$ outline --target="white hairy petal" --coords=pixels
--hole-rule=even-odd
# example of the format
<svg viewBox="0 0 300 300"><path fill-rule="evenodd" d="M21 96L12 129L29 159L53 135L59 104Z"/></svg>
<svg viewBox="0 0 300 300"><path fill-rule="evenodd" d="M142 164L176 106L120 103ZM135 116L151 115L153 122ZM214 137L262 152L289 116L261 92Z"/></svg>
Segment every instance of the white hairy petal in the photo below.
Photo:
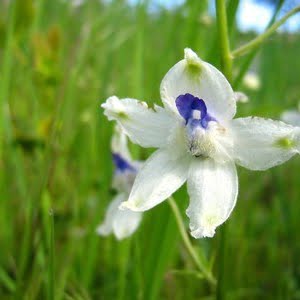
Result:
<svg viewBox="0 0 300 300"><path fill-rule="evenodd" d="M113 222L116 211L117 211L120 204L122 202L126 200L126 197L124 193L116 195L116 196L111 202L108 207L106 212L104 222L97 227L97 233L100 235L106 236L112 233L113 227Z"/></svg>
<svg viewBox="0 0 300 300"><path fill-rule="evenodd" d="M104 222L98 226L97 231L98 235L106 236L112 233L116 236L116 238L120 240L129 236L134 233L140 223L142 217L142 213L126 210L120 210L119 207L121 203L127 199L126 194L122 193L124 194L119 194L113 199L108 208L106 213Z"/></svg>
<svg viewBox="0 0 300 300"><path fill-rule="evenodd" d="M162 99L166 108L168 108L177 113L175 101L178 96L188 93L196 97L203 99L207 107L209 114L214 117L219 121L232 119L236 111L236 103L233 91L229 83L222 73L213 66L203 61L190 49L185 49L185 58L172 67L165 76L162 81L160 90Z"/></svg>
<svg viewBox="0 0 300 300"><path fill-rule="evenodd" d="M190 197L190 203L186 213L190 219L190 228L192 236L196 238L207 237L212 237L215 233L215 228L225 222L231 213L236 203L238 191L238 180L235 166L233 162L228 162L220 164L211 159L195 159L191 165L187 181L188 192Z"/></svg>
<svg viewBox="0 0 300 300"><path fill-rule="evenodd" d="M134 99L128 99L128 98L120 100L115 96L108 98L106 102L101 105L104 109L104 114L107 116L109 120L116 120L128 136L133 142L145 147L161 147L166 144L173 122L173 117L165 110L160 107L156 107L156 111L152 109L148 108L147 104Z"/></svg>
<svg viewBox="0 0 300 300"><path fill-rule="evenodd" d="M174 154L169 147L158 150L151 155L139 172L134 183L131 193L127 202L122 203L122 208L128 208L134 211L145 211L157 205L169 197L186 181L190 159L188 156L184 155ZM173 152L176 152L175 146Z"/></svg>
<svg viewBox="0 0 300 300"><path fill-rule="evenodd" d="M125 238L131 235L135 232L139 225L141 221L142 217L142 213L140 212L136 212L129 210L121 210L118 208L113 221L113 231L116 237L120 240Z"/></svg>
<svg viewBox="0 0 300 300"><path fill-rule="evenodd" d="M234 151L233 156L238 164L246 168L254 170L264 170L283 163L292 157L294 154L299 153L300 128L294 127L283 122L255 117L248 117L246 118L239 118L232 121L232 132L234 139Z"/></svg>

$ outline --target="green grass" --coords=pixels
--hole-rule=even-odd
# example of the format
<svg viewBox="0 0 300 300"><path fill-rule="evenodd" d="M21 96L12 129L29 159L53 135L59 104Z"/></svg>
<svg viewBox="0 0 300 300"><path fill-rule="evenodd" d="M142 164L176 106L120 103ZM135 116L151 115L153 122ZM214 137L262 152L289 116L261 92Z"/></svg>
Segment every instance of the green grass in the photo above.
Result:
<svg viewBox="0 0 300 300"><path fill-rule="evenodd" d="M204 59L220 68L220 57L215 20L207 25L205 1L188 1L180 7L171 11L160 8L154 13L149 13L146 1L130 8L124 1L116 0L107 5L91 0L76 8L68 1L41 1L19 0L6 4L0 1L0 155L0 299L139 299L214 299L215 291L205 280L201 279L181 240L174 216L167 202L146 213L138 232L129 239L119 242L113 237L103 238L96 235L95 230L113 196L111 189L112 167L110 148L112 126L103 115L100 105L110 95L136 98L160 104L159 87L162 77L183 55L184 47L191 47ZM222 287L223 299L300 299L300 245L299 230L300 198L299 177L300 159L296 157L286 164L264 172L253 172L239 168L239 196L237 205L226 225ZM262 84L258 91L251 91L241 84L237 87L248 94L250 102L238 106L238 116L254 115L277 118L282 111L296 106L300 98L299 69L300 34L285 34L272 35L249 67L259 74ZM203 250L217 278L221 232L220 227L213 239L191 240L197 251ZM233 21L237 2L230 0L229 19L232 49L256 35L239 33ZM183 188L174 195L187 227L188 220L184 212L188 204L187 189ZM130 145L136 158L144 159L153 151ZM233 71L236 75L247 59L246 57L233 62Z"/></svg>

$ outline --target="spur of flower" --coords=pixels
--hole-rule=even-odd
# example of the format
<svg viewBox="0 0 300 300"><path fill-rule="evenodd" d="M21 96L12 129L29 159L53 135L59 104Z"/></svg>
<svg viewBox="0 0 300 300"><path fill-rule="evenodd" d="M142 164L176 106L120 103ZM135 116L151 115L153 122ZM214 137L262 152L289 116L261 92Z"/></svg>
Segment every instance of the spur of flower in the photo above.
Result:
<svg viewBox="0 0 300 300"><path fill-rule="evenodd" d="M238 192L238 179L235 163L251 170L265 170L280 164L291 158L294 154L299 153L299 129L279 121L254 117L232 119L236 112L236 102L234 93L229 83L220 71L208 63L204 62L191 49L185 49L184 59L180 61L170 69L161 82L160 92L164 107L154 105L153 109L149 108L146 103L131 99L119 99L115 96L111 97L102 105L105 114L109 120L116 120L133 142L145 147L160 148L150 156L138 173L127 201L122 203L121 208L136 211L145 211L157 205L169 197L187 181L187 188L190 199L190 204L186 212L190 220L190 228L192 236L196 238L213 236L217 227L226 221L235 206Z"/></svg>
<svg viewBox="0 0 300 300"><path fill-rule="evenodd" d="M133 161L130 155L127 145L127 137L117 125L112 140L112 155L115 168L112 187L116 189L117 194L108 207L106 213L104 222L98 226L97 233L100 235L106 236L112 233L120 240L129 236L138 228L142 217L142 213L128 210L120 210L119 207L123 202L127 200L138 170L139 170L142 162Z"/></svg>

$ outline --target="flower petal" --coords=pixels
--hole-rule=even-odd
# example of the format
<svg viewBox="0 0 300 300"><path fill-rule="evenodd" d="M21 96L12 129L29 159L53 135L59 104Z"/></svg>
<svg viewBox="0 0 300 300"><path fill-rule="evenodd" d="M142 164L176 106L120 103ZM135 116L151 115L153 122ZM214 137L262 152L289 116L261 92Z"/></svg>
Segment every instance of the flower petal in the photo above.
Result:
<svg viewBox="0 0 300 300"><path fill-rule="evenodd" d="M127 160L127 161L131 161L132 160L128 147L127 139L128 139L126 135L120 126L116 125L115 125L114 129L114 133L112 137L111 143L111 147L112 153L115 153L119 155L123 158Z"/></svg>
<svg viewBox="0 0 300 300"><path fill-rule="evenodd" d="M207 237L212 237L215 233L215 228L227 220L235 205L238 192L238 180L235 166L233 162L230 162L219 164L213 160L209 159L195 159L190 168L187 182L188 192L190 196L190 204L186 212L190 219L190 227L192 236L196 238Z"/></svg>
<svg viewBox="0 0 300 300"><path fill-rule="evenodd" d="M139 225L141 221L142 217L142 213L140 212L135 212L128 210L121 210L118 208L115 215L113 222L113 229L114 233L118 240L124 239L125 238L131 235L135 232Z"/></svg>
<svg viewBox="0 0 300 300"><path fill-rule="evenodd" d="M106 102L101 105L105 109L104 113L108 118L110 120L116 120L118 123L133 142L145 147L160 147L165 145L173 123L173 118L167 111L160 107L156 106L155 110L148 108L147 103L132 99L119 99L115 96L108 98Z"/></svg>
<svg viewBox="0 0 300 300"><path fill-rule="evenodd" d="M157 205L167 198L171 196L186 180L190 161L189 156L176 153L176 148L164 148L158 150L154 153L151 156L145 163L138 174L135 181L128 201L122 204L122 208L127 208L136 211L145 211Z"/></svg>
<svg viewBox="0 0 300 300"><path fill-rule="evenodd" d="M124 193L116 195L116 196L111 202L108 207L106 212L104 222L98 226L96 230L99 235L106 236L112 233L113 229L113 224L115 215L118 210L119 205L124 201L126 200L126 197Z"/></svg>
<svg viewBox="0 0 300 300"><path fill-rule="evenodd" d="M283 112L281 116L281 119L285 122L294 126L300 126L300 112L299 112L295 110L290 110Z"/></svg>
<svg viewBox="0 0 300 300"><path fill-rule="evenodd" d="M239 118L232 121L232 131L234 139L234 151L233 156L238 164L246 168L254 170L265 170L280 164L291 158L294 154L299 153L300 135L300 128L294 127L279 121L275 121L270 119L266 119L255 117L248 117L246 118Z"/></svg>
<svg viewBox="0 0 300 300"><path fill-rule="evenodd" d="M204 100L210 115L220 121L232 119L236 111L236 103L233 91L229 83L221 72L211 65L203 61L190 49L185 49L185 58L172 67L165 76L162 81L160 90L162 99L166 108L168 108L177 113L178 113L175 103L177 97L188 93L194 96Z"/></svg>
<svg viewBox="0 0 300 300"><path fill-rule="evenodd" d="M97 228L97 232L99 235L106 236L113 232L118 240L120 240L129 236L137 229L142 217L142 213L138 212L134 212L129 210L124 211L119 209L120 204L128 199L125 193L117 195L112 201L109 206L107 210L104 222Z"/></svg>

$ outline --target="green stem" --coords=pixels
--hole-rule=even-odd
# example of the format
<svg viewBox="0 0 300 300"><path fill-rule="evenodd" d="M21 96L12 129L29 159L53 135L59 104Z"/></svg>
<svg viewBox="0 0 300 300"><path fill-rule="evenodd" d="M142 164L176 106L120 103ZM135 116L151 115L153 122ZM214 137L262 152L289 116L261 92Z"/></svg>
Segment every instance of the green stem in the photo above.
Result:
<svg viewBox="0 0 300 300"><path fill-rule="evenodd" d="M203 255L198 255L193 246L186 232L184 224L179 210L174 199L171 196L168 200L168 202L170 206L175 217L178 228L182 238L182 240L188 252L193 260L195 264L198 268L212 285L216 285L216 281L212 275L210 271L208 271L206 267L204 262L205 258L204 259Z"/></svg>
<svg viewBox="0 0 300 300"><path fill-rule="evenodd" d="M286 0L279 0L276 6L272 17L270 21L267 26L267 29L271 27L274 23L275 22L279 12L281 9L285 1Z"/></svg>
<svg viewBox="0 0 300 300"><path fill-rule="evenodd" d="M9 113L7 113L6 108L9 110L9 105L8 101L10 92L10 87L12 76L13 54L14 32L15 23L16 15L16 1L11 1L9 9L9 15L7 27L6 41L3 55L2 64L2 68L0 86L0 157L3 152L3 139L4 135L8 141L6 142L11 142L11 126L9 118Z"/></svg>
<svg viewBox="0 0 300 300"><path fill-rule="evenodd" d="M256 49L254 49L250 54L249 52L248 56L245 61L242 65L240 69L238 74L234 80L232 85L233 85L234 90L237 90L241 82L241 81L249 68L251 64L251 63L257 54L259 50L259 48ZM279 1L275 9L272 17L267 27L266 26L266 30L271 27L274 23L278 14L284 3L284 0L280 0L282 1Z"/></svg>
<svg viewBox="0 0 300 300"><path fill-rule="evenodd" d="M219 252L218 263L218 274L217 283L218 281L216 292L216 300L223 300L226 298L226 294L224 280L225 264L225 260L226 240L226 224L223 224L222 228L220 230L220 240L219 249L218 254Z"/></svg>
<svg viewBox="0 0 300 300"><path fill-rule="evenodd" d="M235 58L241 57L242 56L251 50L253 50L257 48L270 36L284 23L292 16L299 12L300 10L300 5L293 9L284 16L279 20L272 25L269 29L248 43L235 50L232 52L232 56Z"/></svg>
<svg viewBox="0 0 300 300"><path fill-rule="evenodd" d="M231 81L232 71L232 57L230 49L229 36L228 32L227 17L226 9L225 0L216 0L216 14L217 20L218 36L220 43L219 41L221 60L221 68L224 74L227 78L230 82Z"/></svg>
<svg viewBox="0 0 300 300"><path fill-rule="evenodd" d="M8 146L12 146L13 137L13 133L11 121L11 114L9 102L10 94L10 88L12 80L13 58L14 35L16 18L16 9L17 1L11 1L9 8L6 39L3 55L2 64L0 88L0 160L4 158L4 139ZM21 156L19 149L10 148L11 163L15 168L16 175L14 180L17 184L18 188L23 199L29 201L28 208L26 205L25 218L25 226L21 249L21 253L18 268L15 290L16 299L19 299L22 292L22 284L23 274L26 264L26 254L24 249L29 249L30 241L31 200L27 192L27 186L24 174L24 169ZM5 192L6 187L3 186L4 180L4 173L1 169L0 176L0 190ZM7 212L5 197L1 203L0 211ZM4 219L3 212L0 219Z"/></svg>
<svg viewBox="0 0 300 300"><path fill-rule="evenodd" d="M55 293L54 274L54 248L54 220L53 211L51 208L49 212L50 226L49 243L49 263L48 272L49 270L48 277L49 284L48 289L48 299L50 300L54 300L55 298Z"/></svg>
<svg viewBox="0 0 300 300"><path fill-rule="evenodd" d="M126 239L128 240L123 241L118 245L119 247L120 258L119 273L119 277L118 294L117 299L121 300L125 298L126 294L126 291L128 280L127 276L128 264L131 258L130 256L131 246L131 239Z"/></svg>
<svg viewBox="0 0 300 300"><path fill-rule="evenodd" d="M219 45L222 64L221 65L221 69L224 74L227 78L230 83L232 80L232 62L233 58L230 49L229 37L227 19L226 11L225 0L216 0L216 16L217 20L218 32L220 43ZM218 277L216 291L216 299L221 300L225 299L226 295L224 280L224 273L226 242L226 235L225 224L221 229L221 235L218 259Z"/></svg>
<svg viewBox="0 0 300 300"><path fill-rule="evenodd" d="M240 0L229 0L227 6L227 17L228 31L230 35L232 34L232 30L234 26L235 21L235 17L238 9Z"/></svg>

